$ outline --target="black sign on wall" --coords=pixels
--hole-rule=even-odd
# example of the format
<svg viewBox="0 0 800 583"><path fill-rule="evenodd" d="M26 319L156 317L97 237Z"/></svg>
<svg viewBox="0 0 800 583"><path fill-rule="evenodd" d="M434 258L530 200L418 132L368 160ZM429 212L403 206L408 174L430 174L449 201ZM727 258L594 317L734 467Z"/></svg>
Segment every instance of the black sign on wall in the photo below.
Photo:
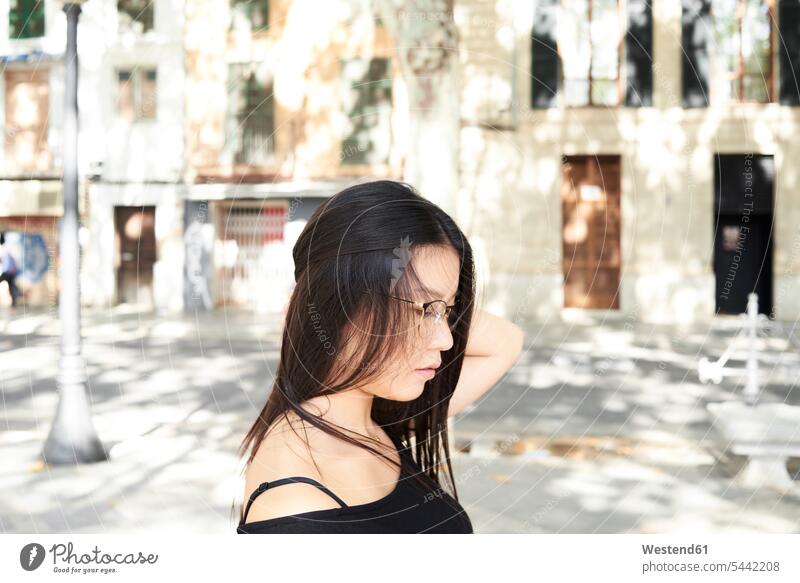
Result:
<svg viewBox="0 0 800 583"><path fill-rule="evenodd" d="M184 205L184 228L183 232L184 248L184 274L183 297L184 311L213 310L212 283L212 266L213 230L208 201L185 200Z"/></svg>

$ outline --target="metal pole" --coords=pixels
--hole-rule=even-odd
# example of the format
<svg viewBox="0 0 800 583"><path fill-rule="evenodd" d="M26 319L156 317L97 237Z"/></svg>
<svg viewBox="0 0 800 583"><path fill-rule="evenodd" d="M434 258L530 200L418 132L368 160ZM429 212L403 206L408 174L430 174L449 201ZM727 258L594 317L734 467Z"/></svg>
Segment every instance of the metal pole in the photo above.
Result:
<svg viewBox="0 0 800 583"><path fill-rule="evenodd" d="M759 393L759 372L757 342L758 314L758 295L751 292L748 296L747 310L748 322L748 357L746 366L747 374L747 380L744 392L744 396L749 403L753 404L757 401Z"/></svg>
<svg viewBox="0 0 800 583"><path fill-rule="evenodd" d="M77 27L81 8L79 3L66 3L63 8L67 18L67 40L65 56L65 107L64 118L63 191L64 211L59 235L60 267L59 313L62 327L61 352L57 382L59 390L59 402L55 418L42 452L42 457L46 464L74 464L101 461L109 458L93 427L87 393L87 381L81 352L79 271L80 257L78 234L79 219L77 154L78 140L78 118L77 85L78 80Z"/></svg>

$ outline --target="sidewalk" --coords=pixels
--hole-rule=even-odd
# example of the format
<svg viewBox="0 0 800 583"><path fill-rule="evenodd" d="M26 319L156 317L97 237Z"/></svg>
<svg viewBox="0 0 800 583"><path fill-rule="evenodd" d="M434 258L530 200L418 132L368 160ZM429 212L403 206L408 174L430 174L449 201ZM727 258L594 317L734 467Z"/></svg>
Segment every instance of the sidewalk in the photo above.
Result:
<svg viewBox="0 0 800 583"><path fill-rule="evenodd" d="M800 532L800 481L791 491L749 490L736 487L731 479L742 460L722 455L725 443L711 425L705 403L731 399L741 388L738 380L726 379L720 386L700 384L695 370L700 356L716 358L726 347L737 322L725 319L687 329L639 324L621 319L599 323L587 317L583 322L526 322L526 351L502 382L454 420L455 446L454 461L459 494L478 532L629 532L726 531ZM278 358L278 318L229 309L183 316L156 317L122 307L111 310L83 310L83 338L93 416L97 431L112 456L110 462L76 467L43 467L37 459L56 408L55 378L59 353L59 326L55 312L0 313L0 380L4 412L0 442L5 462L0 470L0 489L12 495L0 497L0 529L4 532L148 532L158 530L231 533L236 529L230 505L243 497L236 448L264 402ZM800 355L790 325L770 338L762 372L767 382L762 399L800 405ZM741 353L729 366L744 367Z"/></svg>

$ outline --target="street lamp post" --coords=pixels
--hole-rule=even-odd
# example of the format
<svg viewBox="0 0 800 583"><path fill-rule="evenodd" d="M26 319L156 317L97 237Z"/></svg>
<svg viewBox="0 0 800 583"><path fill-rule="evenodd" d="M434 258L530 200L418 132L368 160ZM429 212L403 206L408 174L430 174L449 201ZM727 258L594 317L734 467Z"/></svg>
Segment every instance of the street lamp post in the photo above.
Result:
<svg viewBox="0 0 800 583"><path fill-rule="evenodd" d="M87 382L81 350L80 311L80 254L78 234L79 221L77 152L78 144L78 119L77 86L78 77L77 26L83 0L66 0L63 7L67 20L67 38L65 56L65 92L63 168L63 193L64 211L59 235L60 267L59 313L61 322L61 355L57 380L59 399L56 415L42 452L43 461L48 464L72 464L96 462L108 459L107 453L97 435L92 422L87 392Z"/></svg>

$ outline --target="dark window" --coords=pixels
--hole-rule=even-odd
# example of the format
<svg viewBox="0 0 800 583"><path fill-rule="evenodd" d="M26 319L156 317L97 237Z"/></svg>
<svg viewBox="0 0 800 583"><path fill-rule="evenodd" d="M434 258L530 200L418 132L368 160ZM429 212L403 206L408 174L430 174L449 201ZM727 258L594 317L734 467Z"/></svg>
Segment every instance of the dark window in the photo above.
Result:
<svg viewBox="0 0 800 583"><path fill-rule="evenodd" d="M9 33L12 39L42 37L45 32L45 25L44 0L10 0L9 19Z"/></svg>
<svg viewBox="0 0 800 583"><path fill-rule="evenodd" d="M258 31L267 30L269 23L269 4L268 0L231 0L231 24L232 28L239 28L243 26L253 31Z"/></svg>
<svg viewBox="0 0 800 583"><path fill-rule="evenodd" d="M557 103L558 80L560 71L556 37L556 33L558 6L558 0L542 0L536 4L531 37L531 52L532 56L531 67L531 108L544 108L555 107Z"/></svg>
<svg viewBox="0 0 800 583"><path fill-rule="evenodd" d="M131 30L135 32L144 32L153 29L154 25L154 0L118 0L117 4L120 22L120 29L126 31Z"/></svg>
<svg viewBox="0 0 800 583"><path fill-rule="evenodd" d="M236 63L229 65L228 90L228 104L226 126L226 148L231 155L234 163L241 164L259 165L269 163L274 152L274 143L275 123L273 90L271 82L259 78L253 65Z"/></svg>
<svg viewBox="0 0 800 583"><path fill-rule="evenodd" d="M652 60L653 49L652 44L653 29L652 22L652 0L628 0L627 4L628 14L628 27L625 37L625 64L626 88L625 103L629 106L651 106L653 81Z"/></svg>
<svg viewBox="0 0 800 583"><path fill-rule="evenodd" d="M800 105L800 0L780 0L778 22L783 47L779 50L780 62L780 103L788 105Z"/></svg>
<svg viewBox="0 0 800 583"><path fill-rule="evenodd" d="M532 33L531 90L531 106L535 108L555 107L558 103L557 91L563 92L560 100L567 106L617 106L624 102L628 106L652 105L652 9L649 0L627 0L627 14L621 14L621 4L616 0L542 0L536 4Z"/></svg>
<svg viewBox="0 0 800 583"><path fill-rule="evenodd" d="M342 61L343 89L343 110L345 117L345 126L342 143L341 160L343 164L384 164L388 162L391 139L392 85L389 58L375 58L373 59L350 59Z"/></svg>
<svg viewBox="0 0 800 583"><path fill-rule="evenodd" d="M682 17L682 77L683 103L684 107L700 107L708 105L710 67L708 51L709 41L713 29L710 0L682 0L683 4Z"/></svg>

